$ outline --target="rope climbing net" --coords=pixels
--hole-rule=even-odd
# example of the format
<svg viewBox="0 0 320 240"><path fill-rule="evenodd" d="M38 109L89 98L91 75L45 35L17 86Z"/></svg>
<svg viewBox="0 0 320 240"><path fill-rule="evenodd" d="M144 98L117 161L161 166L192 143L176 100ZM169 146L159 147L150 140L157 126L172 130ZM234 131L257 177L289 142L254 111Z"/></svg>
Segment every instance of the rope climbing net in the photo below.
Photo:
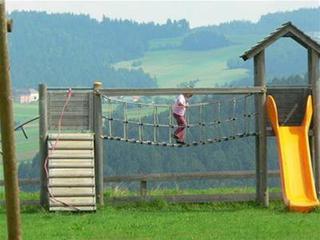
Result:
<svg viewBox="0 0 320 240"><path fill-rule="evenodd" d="M186 131L186 144L180 144L176 143L172 136L175 130L178 126L173 116L172 104L159 104L128 101L120 98L110 97L102 94L103 102L103 116L105 129L103 139L123 141L130 143L135 143L159 146L184 147L195 146L232 140L250 136L256 136L255 125L255 121L257 114L254 107L254 94L231 96L215 96L214 100L212 96L203 97L204 102L195 103L189 105L185 116L187 120Z"/></svg>

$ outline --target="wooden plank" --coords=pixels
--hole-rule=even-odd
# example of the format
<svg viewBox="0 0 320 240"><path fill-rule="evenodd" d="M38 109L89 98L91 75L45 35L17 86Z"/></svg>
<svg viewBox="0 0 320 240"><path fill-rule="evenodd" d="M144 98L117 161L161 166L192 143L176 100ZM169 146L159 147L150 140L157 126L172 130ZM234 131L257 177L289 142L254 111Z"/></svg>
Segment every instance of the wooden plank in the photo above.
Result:
<svg viewBox="0 0 320 240"><path fill-rule="evenodd" d="M48 127L49 129L48 122L48 95L47 88L45 84L40 84L39 87L39 113L40 117L39 122L39 150L40 166L44 166L45 164L46 159L47 155L47 141ZM46 208L48 204L47 179L46 172L45 172L43 167L40 167L40 203L42 207Z"/></svg>
<svg viewBox="0 0 320 240"><path fill-rule="evenodd" d="M69 130L76 131L88 131L91 129L88 129L88 125L86 124L75 126L71 124L70 125L66 125L61 127L60 130L61 131L71 131ZM58 129L56 125L51 125L50 128L50 130L55 131L59 130Z"/></svg>
<svg viewBox="0 0 320 240"><path fill-rule="evenodd" d="M53 151L49 151L48 154L49 158L68 158L73 159L71 158L77 159L86 158L84 159L93 158L94 156L94 151L92 150L57 150Z"/></svg>
<svg viewBox="0 0 320 240"><path fill-rule="evenodd" d="M62 167L69 168L92 168L94 167L94 163L93 159L50 159L49 163L48 164L49 168L64 168Z"/></svg>
<svg viewBox="0 0 320 240"><path fill-rule="evenodd" d="M54 187L50 188L50 191L53 196L57 197L66 196L64 197L71 196L78 196L76 197L83 196L95 196L95 188L91 187Z"/></svg>
<svg viewBox="0 0 320 240"><path fill-rule="evenodd" d="M306 100L308 95L311 94L311 89L308 87L286 87L288 88L280 87L275 87L271 88L268 88L267 93L275 98L276 103L277 102L279 117L279 121L280 125L286 125L291 126L296 125L300 125L304 116ZM271 122L268 122L269 127Z"/></svg>
<svg viewBox="0 0 320 240"><path fill-rule="evenodd" d="M94 187L95 185L95 179L93 178L78 178L80 179L74 178L49 178L49 187Z"/></svg>
<svg viewBox="0 0 320 240"><path fill-rule="evenodd" d="M165 173L155 174L137 175L125 176L108 176L104 177L104 182L107 183L113 182L138 181L146 180L147 181L171 181L203 179L224 179L255 178L255 171L229 171L217 172L213 172L197 173L175 173L169 174ZM19 181L20 185L28 185L39 184L39 179L20 179ZM279 177L279 170L268 171L268 177ZM3 186L3 180L0 180L0 186ZM59 159L54 159L57 160Z"/></svg>
<svg viewBox="0 0 320 240"><path fill-rule="evenodd" d="M200 197L194 201L199 203L204 202L217 202L217 201L221 202L225 199L227 199L227 202L231 202L235 201L239 202L244 201L254 201L256 196L252 193L245 193L243 194L222 194L225 196L217 195L218 194L212 195L183 195L180 197L178 197L182 195L176 195L171 197L169 196L150 196L143 198L139 196L121 197L112 197L109 202L112 204L118 204L131 202L148 201L153 201L159 199L163 199L169 202L174 197L175 200L179 199L181 204L183 202L182 198L187 200L185 201L190 203L192 198ZM26 206L30 206L39 205L39 201L35 200L22 200L20 205ZM282 197L281 192L270 192L270 200L280 200ZM52 212L56 208L57 211L74 211L74 209L69 209L64 207L51 207ZM0 201L0 205L5 205L4 201ZM86 211L84 207L80 207L76 207ZM88 207L90 212L90 208L91 209L96 207ZM236 196L231 195L238 195Z"/></svg>
<svg viewBox="0 0 320 240"><path fill-rule="evenodd" d="M79 125L79 124L88 122L88 116L86 115L81 115L82 118L74 118L77 116L73 115L70 115L66 114L65 116L64 114L62 121L61 126L68 124L70 125L72 122L73 121L75 125ZM58 115L50 115L50 113L48 117L50 121L49 123L52 125L58 125L58 123L60 119L60 114Z"/></svg>
<svg viewBox="0 0 320 240"><path fill-rule="evenodd" d="M320 75L319 62L320 56L313 50L308 50L308 69L309 81L312 85L313 103L314 114L313 115L313 131L314 135L313 139L314 153L314 166L315 172L314 176L317 195L319 198L320 194L320 122Z"/></svg>
<svg viewBox="0 0 320 240"><path fill-rule="evenodd" d="M59 102L63 101L65 102L67 98L67 91L63 92L59 92L51 91L49 89L48 94L49 102L53 102L57 101ZM73 101L84 101L88 100L89 96L89 95L91 91L86 91L88 92L73 92L71 98L70 97L70 102Z"/></svg>
<svg viewBox="0 0 320 240"><path fill-rule="evenodd" d="M52 178L77 178L90 177L94 177L94 169L92 168L84 168L86 169L80 168L74 168L76 169L68 168L51 168L53 169L49 169L49 177Z"/></svg>
<svg viewBox="0 0 320 240"><path fill-rule="evenodd" d="M69 211L67 212L74 211L94 211L96 210L96 206L77 206L76 209L71 207L50 207L50 211Z"/></svg>
<svg viewBox="0 0 320 240"><path fill-rule="evenodd" d="M154 201L158 199L162 199L168 202L173 203L197 203L220 202L240 202L253 201L257 199L255 193L232 193L230 194L216 194L210 195L206 194L196 195L176 195L154 196L149 196L143 197L139 196L117 197L112 197L110 200L111 204L115 204L132 202L149 201ZM277 200L281 199L281 193L270 193L270 200Z"/></svg>
<svg viewBox="0 0 320 240"><path fill-rule="evenodd" d="M95 165L96 187L96 197L97 203L101 206L105 205L104 204L104 195L103 174L104 166L103 168L104 163L103 152L103 141L101 137L103 134L102 109L101 96L98 92L102 87L102 83L100 82L95 82L94 85L93 108L93 130L95 134L94 137L95 137L94 141L95 147Z"/></svg>
<svg viewBox="0 0 320 240"><path fill-rule="evenodd" d="M57 140L49 141L48 140L48 145L49 149L52 149L54 147L55 149L64 150L92 150L94 146L93 142L92 140L86 141L79 141L63 140L55 141Z"/></svg>
<svg viewBox="0 0 320 240"><path fill-rule="evenodd" d="M64 206L64 204L66 204L72 206L95 206L95 197L53 197L55 198L51 197L49 199L50 203L50 207Z"/></svg>
<svg viewBox="0 0 320 240"><path fill-rule="evenodd" d="M58 138L61 140L93 140L94 138L94 134L90 133L60 133L62 134L55 133L51 133L48 135L48 139L50 140L54 140Z"/></svg>
<svg viewBox="0 0 320 240"><path fill-rule="evenodd" d="M198 95L221 94L240 94L261 93L265 92L265 88L259 87L248 87L246 88L191 88L156 88L134 89L100 89L99 91L102 95L111 96L145 96L168 95L177 95L182 93L193 93L194 95Z"/></svg>
<svg viewBox="0 0 320 240"><path fill-rule="evenodd" d="M78 111L83 112L89 112L89 103L85 102L83 102L80 104L75 102L71 102L73 103L68 104L65 109L68 112ZM63 105L62 106L56 105L51 105L50 107L50 111L53 112L58 112L60 113L62 111Z"/></svg>
<svg viewBox="0 0 320 240"><path fill-rule="evenodd" d="M68 117L68 119L66 119L64 118L61 125L60 124L60 129L73 130L79 130L83 131L86 130L90 130L89 128L89 124L88 117L83 117L75 120L74 117ZM56 117L56 119L49 118L49 130L58 130L59 128L59 121Z"/></svg>
<svg viewBox="0 0 320 240"><path fill-rule="evenodd" d="M94 118L93 113L94 115L93 102L94 95L92 91L89 96L88 107L88 114L89 118L88 121L89 123L88 124L89 128L93 133L94 129ZM101 104L101 109L102 107L102 106ZM101 102L99 103L102 104Z"/></svg>
<svg viewBox="0 0 320 240"><path fill-rule="evenodd" d="M140 196L144 197L147 196L147 181L143 180L141 181L140 182Z"/></svg>
<svg viewBox="0 0 320 240"><path fill-rule="evenodd" d="M186 180L205 179L243 179L254 178L256 175L255 171L210 171L212 172L180 173L158 173L142 175L120 176L104 176L104 182L122 182L129 181L127 182L136 181L182 181ZM279 170L272 170L274 171L269 171L268 176L273 177L279 177Z"/></svg>
<svg viewBox="0 0 320 240"><path fill-rule="evenodd" d="M70 111L65 111L63 114L63 119L68 119L70 117L88 117L88 112L82 111L77 111L74 110ZM52 120L56 119L60 119L60 117L62 113L60 112L50 112L50 117Z"/></svg>
<svg viewBox="0 0 320 240"><path fill-rule="evenodd" d="M267 118L265 109L266 103L266 93L260 95L256 95L255 101L255 105L256 111L258 115L256 119L256 132L259 133L256 139L256 193L257 201L267 207L269 204L268 191L267 178L268 174L267 161L267 146L266 123L266 118ZM254 56L254 85L256 86L265 87L266 83L265 78L265 53L263 49ZM273 41L273 37L269 40ZM276 33L274 36L275 38L277 34ZM265 44L271 44L266 42Z"/></svg>
<svg viewBox="0 0 320 240"><path fill-rule="evenodd" d="M57 103L65 103L67 99L67 94L51 93L48 94L49 103L52 105L56 104ZM87 94L73 94L70 99L69 102L83 102L88 101L89 97L89 95Z"/></svg>

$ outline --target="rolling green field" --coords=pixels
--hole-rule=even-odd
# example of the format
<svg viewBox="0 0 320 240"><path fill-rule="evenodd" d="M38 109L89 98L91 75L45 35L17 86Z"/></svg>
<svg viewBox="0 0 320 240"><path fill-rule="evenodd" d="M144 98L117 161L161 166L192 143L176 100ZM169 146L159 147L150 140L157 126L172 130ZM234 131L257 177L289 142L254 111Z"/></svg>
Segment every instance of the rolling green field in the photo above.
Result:
<svg viewBox="0 0 320 240"><path fill-rule="evenodd" d="M231 35L226 37L235 44L228 47L216 49L208 51L189 51L176 49L168 50L159 50L166 45L178 47L183 38L159 39L149 42L149 51L141 58L120 62L115 64L114 67L118 68L135 69L141 68L151 76L155 78L159 87L176 87L180 84L194 80L199 80L195 87L212 87L225 84L248 77L247 70L242 68L236 69L227 69L227 61L230 59L237 58L253 44L263 37L259 35L249 35L245 36Z"/></svg>
<svg viewBox="0 0 320 240"><path fill-rule="evenodd" d="M247 77L247 70L243 69L227 69L226 63L228 59L234 56L240 55L242 49L243 49L242 45L233 46L209 51L193 51L173 50L153 51L147 52L143 58L118 63L114 66L117 68L125 68L129 69L141 67L145 72L156 78L157 83L159 87L176 87L180 84L194 80L200 80L196 85L198 87L213 87L218 84L221 85ZM132 67L132 63L136 61L140 61L142 66Z"/></svg>
<svg viewBox="0 0 320 240"><path fill-rule="evenodd" d="M22 221L23 239L36 240L40 239L53 240L77 240L132 239L179 239L183 240L194 239L219 239L223 240L242 239L250 240L261 239L284 239L297 240L306 239L310 240L319 238L319 228L320 214L319 209L309 214L289 213L280 202L271 202L270 207L266 208L261 207L252 202L244 203L187 204L169 204L160 199L150 203L144 203L116 206L107 206L94 213L49 213L35 207L24 208L22 212ZM0 239L6 239L5 217L4 209L0 209L0 232Z"/></svg>

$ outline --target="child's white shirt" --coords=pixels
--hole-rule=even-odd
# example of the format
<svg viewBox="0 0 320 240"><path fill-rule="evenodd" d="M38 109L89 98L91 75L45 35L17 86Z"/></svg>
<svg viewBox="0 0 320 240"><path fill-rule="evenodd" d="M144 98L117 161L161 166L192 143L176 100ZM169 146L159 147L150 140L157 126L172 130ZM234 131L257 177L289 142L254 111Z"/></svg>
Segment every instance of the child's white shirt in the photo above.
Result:
<svg viewBox="0 0 320 240"><path fill-rule="evenodd" d="M183 94L180 94L176 99L174 104L173 107L173 113L174 113L180 116L184 116L185 115L186 107L184 106L188 106L188 104L186 100L186 99Z"/></svg>

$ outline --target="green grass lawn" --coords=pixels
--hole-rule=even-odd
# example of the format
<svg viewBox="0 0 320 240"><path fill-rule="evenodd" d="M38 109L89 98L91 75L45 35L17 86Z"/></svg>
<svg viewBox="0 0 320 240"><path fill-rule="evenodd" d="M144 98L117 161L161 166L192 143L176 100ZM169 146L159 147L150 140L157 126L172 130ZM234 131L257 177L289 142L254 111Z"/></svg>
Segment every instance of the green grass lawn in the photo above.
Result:
<svg viewBox="0 0 320 240"><path fill-rule="evenodd" d="M135 239L205 239L224 239L228 240L237 239L288 239L293 240L310 239L319 239L319 232L320 210L308 214L290 213L285 210L281 202L272 202L270 208L263 208L252 202L244 203L187 204L169 204L161 200L150 203L144 203L116 206L107 206L94 213L49 213L35 207L24 208L22 214L22 221L23 239L70 240ZM0 209L0 216L0 239L6 239L5 217L4 209Z"/></svg>

